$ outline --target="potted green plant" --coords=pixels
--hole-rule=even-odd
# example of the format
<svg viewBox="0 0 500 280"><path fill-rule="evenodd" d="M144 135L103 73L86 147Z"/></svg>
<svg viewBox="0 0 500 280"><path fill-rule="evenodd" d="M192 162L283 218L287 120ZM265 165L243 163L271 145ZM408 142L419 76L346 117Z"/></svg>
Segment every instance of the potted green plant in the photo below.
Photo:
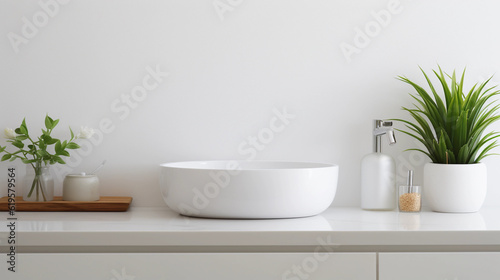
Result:
<svg viewBox="0 0 500 280"><path fill-rule="evenodd" d="M6 128L4 132L8 142L18 150L11 152L6 150L8 146L0 146L0 154L4 153L0 161L20 159L24 163L32 167L27 169L27 178L23 192L25 201L38 201L40 202L53 200L54 182L49 170L49 166L57 163L66 164L62 157L70 157L68 149L77 149L81 147L73 141L79 138L89 138L94 134L93 129L85 127L84 126L76 136L70 128L70 139L62 141L51 136L52 131L58 125L59 119L54 120L46 114L45 121L45 129L42 129L42 134L36 138L30 137L25 118L19 127L15 129Z"/></svg>
<svg viewBox="0 0 500 280"><path fill-rule="evenodd" d="M440 71L432 70L440 85L435 87L426 73L421 69L430 89L430 93L420 86L403 76L399 76L398 79L412 86L417 94L410 94L416 102L413 108L402 107L413 117L413 122L397 119L405 123L407 130L399 130L418 140L426 149L413 148L431 158L432 163L427 163L424 167L424 190L427 201L432 210L440 212L475 212L479 210L485 200L487 185L487 175L486 166L480 161L490 155L491 150L497 146L496 139L500 136L498 132L492 131L487 132L487 128L500 118L496 113L499 106L495 104L494 97L500 93L496 86L488 87L491 78L482 83L477 83L469 90L464 89L465 70L458 81L454 71L451 76L445 73L438 67ZM443 94L437 94L440 87Z"/></svg>

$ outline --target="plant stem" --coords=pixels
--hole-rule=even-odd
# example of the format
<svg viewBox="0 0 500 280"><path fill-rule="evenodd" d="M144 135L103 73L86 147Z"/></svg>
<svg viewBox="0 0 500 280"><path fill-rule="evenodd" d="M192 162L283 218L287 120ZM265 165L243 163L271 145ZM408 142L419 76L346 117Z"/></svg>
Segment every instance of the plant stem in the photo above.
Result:
<svg viewBox="0 0 500 280"><path fill-rule="evenodd" d="M44 189L43 188L42 168L40 163L37 162L36 165L30 164L34 167L35 174L30 191L27 196L27 197L31 197L31 196L35 190L36 195L36 201L39 201L40 197L40 192L43 198L43 201L47 201Z"/></svg>
<svg viewBox="0 0 500 280"><path fill-rule="evenodd" d="M34 189L35 189L35 185L37 181L37 177L35 174L35 177L32 183L32 185L30 191L27 196L27 197L31 197L32 194Z"/></svg>
<svg viewBox="0 0 500 280"><path fill-rule="evenodd" d="M36 201L39 201L39 189L38 184L39 186L39 180L38 182L37 176L35 176L36 184Z"/></svg>
<svg viewBox="0 0 500 280"><path fill-rule="evenodd" d="M47 201L44 191L43 185L43 181L41 180L39 180L40 187L40 191L42 195L43 199L43 201Z"/></svg>

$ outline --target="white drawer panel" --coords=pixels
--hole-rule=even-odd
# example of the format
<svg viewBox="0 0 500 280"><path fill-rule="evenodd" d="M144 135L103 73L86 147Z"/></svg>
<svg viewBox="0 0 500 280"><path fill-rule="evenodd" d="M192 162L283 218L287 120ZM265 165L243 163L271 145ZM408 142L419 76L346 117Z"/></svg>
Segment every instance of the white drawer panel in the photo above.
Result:
<svg viewBox="0 0 500 280"><path fill-rule="evenodd" d="M379 280L424 280L489 280L500 279L500 253L380 253L379 258Z"/></svg>
<svg viewBox="0 0 500 280"><path fill-rule="evenodd" d="M113 253L97 254L72 254L52 253L50 254L17 254L16 273L9 272L4 265L0 273L0 279L49 279L53 280L82 279L124 280L169 279L178 280L185 279L194 280L198 279L209 280L257 279L261 280L270 279L283 279L296 280L305 279L346 280L376 280L376 253L240 253L143 253L117 254Z"/></svg>

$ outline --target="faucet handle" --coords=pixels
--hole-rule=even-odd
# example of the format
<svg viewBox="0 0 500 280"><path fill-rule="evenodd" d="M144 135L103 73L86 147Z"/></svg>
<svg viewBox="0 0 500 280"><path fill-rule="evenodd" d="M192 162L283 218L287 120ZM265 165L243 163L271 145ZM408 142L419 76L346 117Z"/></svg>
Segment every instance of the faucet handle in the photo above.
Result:
<svg viewBox="0 0 500 280"><path fill-rule="evenodd" d="M393 123L392 121L376 120L375 121L375 128L386 127L392 127Z"/></svg>
<svg viewBox="0 0 500 280"><path fill-rule="evenodd" d="M381 124L385 127L392 127L393 126L393 122L391 121L383 121L383 124Z"/></svg>

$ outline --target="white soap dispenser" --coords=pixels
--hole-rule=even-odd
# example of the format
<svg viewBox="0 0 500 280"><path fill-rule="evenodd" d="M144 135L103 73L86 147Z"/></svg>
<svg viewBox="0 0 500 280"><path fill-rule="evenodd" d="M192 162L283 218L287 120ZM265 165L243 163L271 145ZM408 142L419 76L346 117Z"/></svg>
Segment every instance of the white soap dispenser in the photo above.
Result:
<svg viewBox="0 0 500 280"><path fill-rule="evenodd" d="M386 134L390 145L396 143L391 121L375 120L373 134L374 148L374 152L365 156L362 160L361 167L361 208L367 210L392 210L396 208L396 190L395 177L396 167L394 159L390 156L381 153L381 136Z"/></svg>

